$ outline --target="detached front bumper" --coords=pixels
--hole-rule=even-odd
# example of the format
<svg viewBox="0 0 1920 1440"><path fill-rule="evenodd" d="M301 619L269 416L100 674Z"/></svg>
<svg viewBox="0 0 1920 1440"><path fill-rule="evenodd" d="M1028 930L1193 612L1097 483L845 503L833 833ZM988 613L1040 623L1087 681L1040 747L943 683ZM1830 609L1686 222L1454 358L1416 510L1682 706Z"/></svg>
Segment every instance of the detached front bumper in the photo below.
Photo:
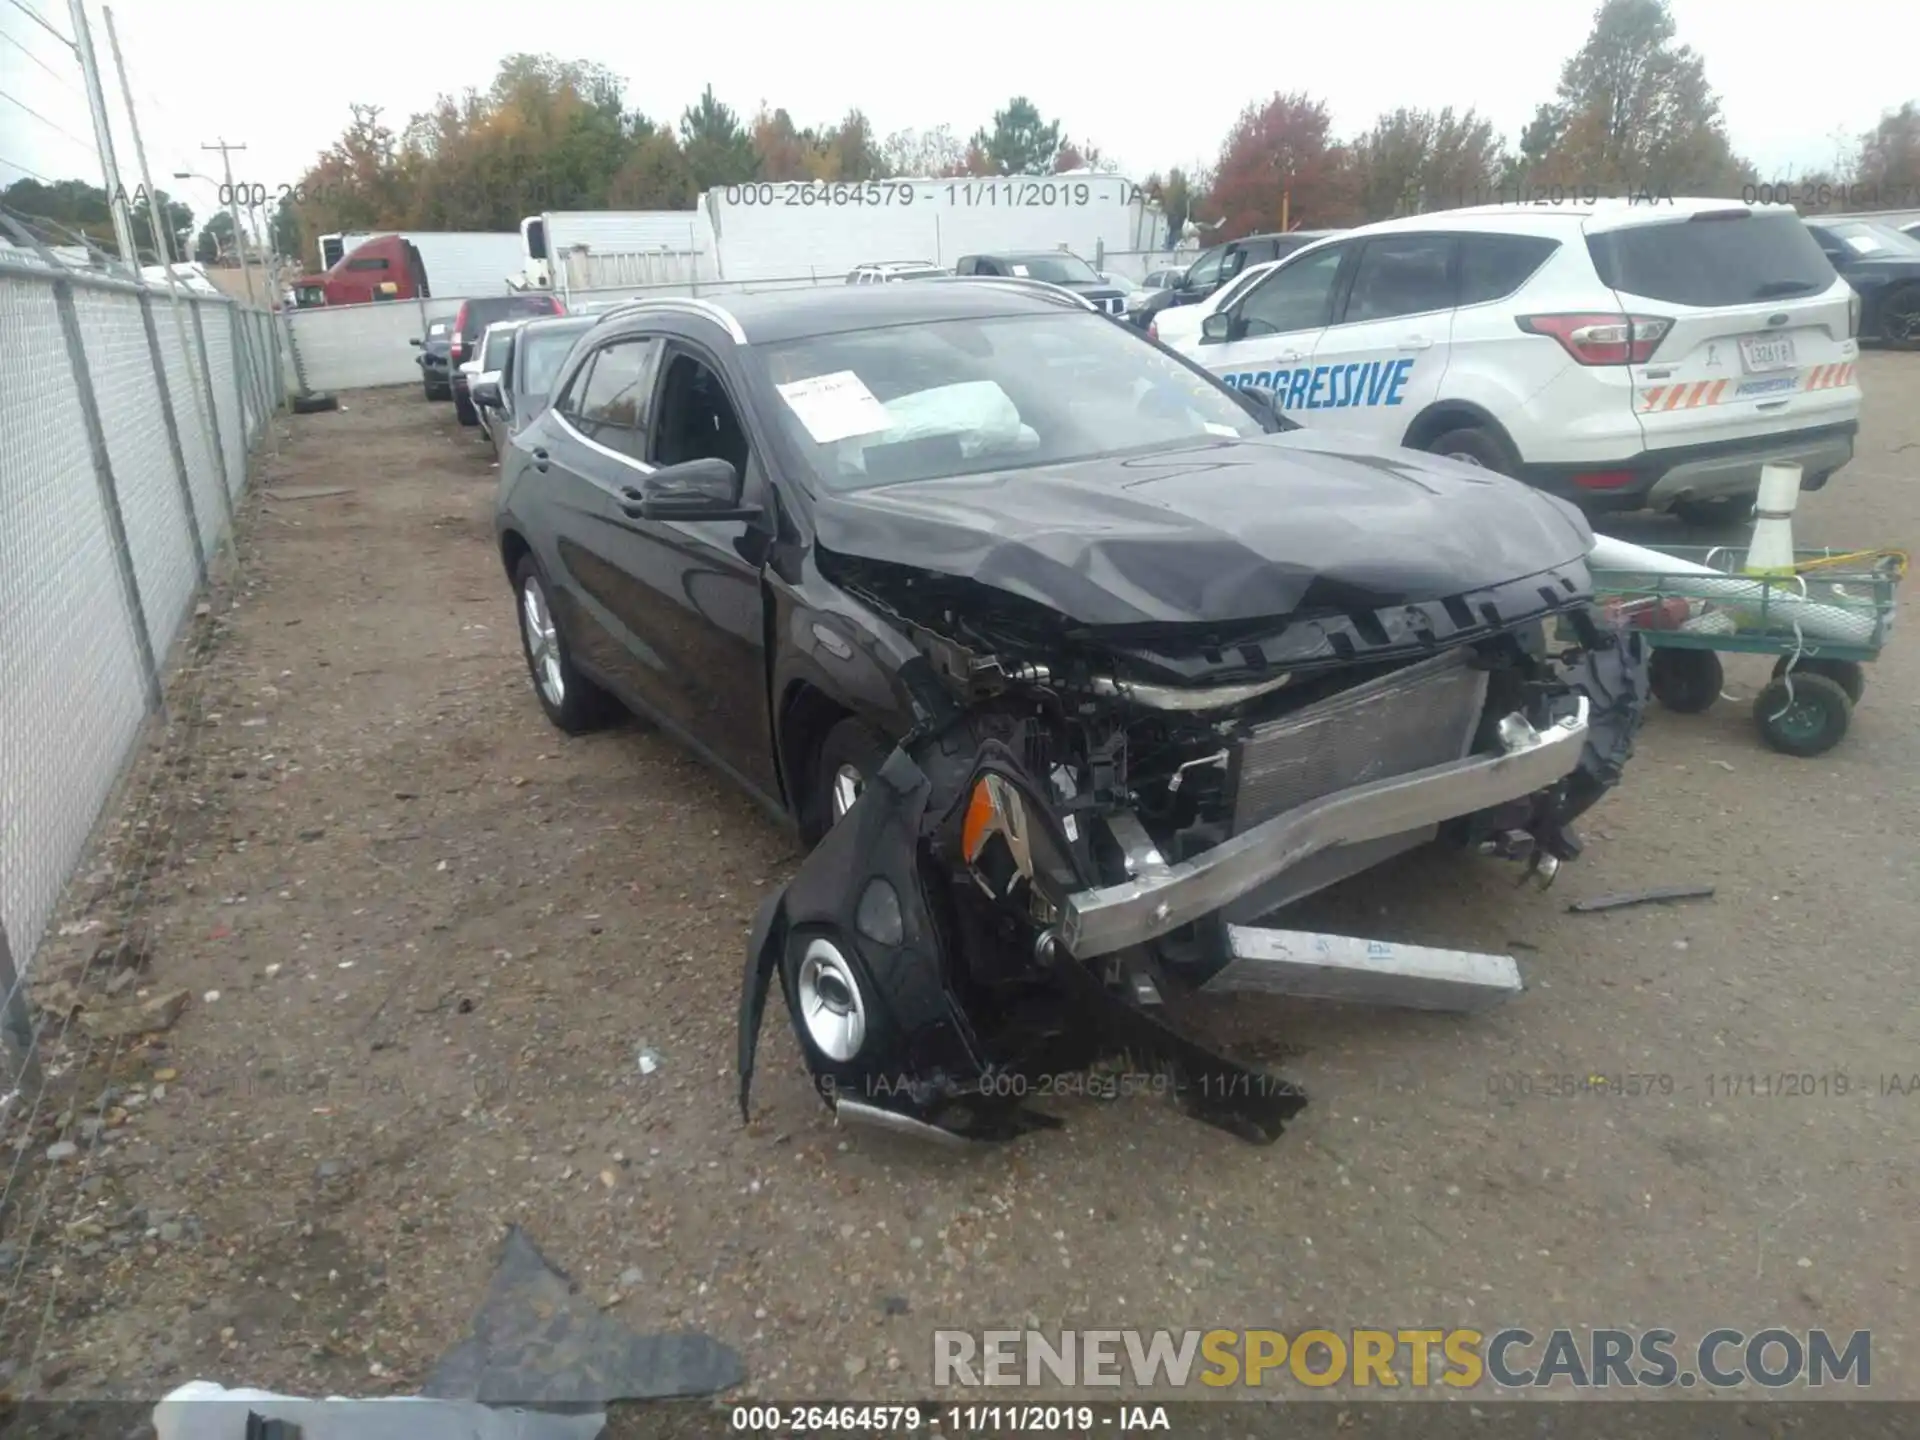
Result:
<svg viewBox="0 0 1920 1440"><path fill-rule="evenodd" d="M1125 883L1075 892L1064 903L1059 940L1074 958L1088 959L1160 938L1219 910L1326 849L1382 839L1517 800L1559 782L1578 767L1588 739L1588 700L1580 695L1576 713L1539 731L1518 713L1507 716L1498 729L1502 754L1478 756L1339 791L1271 818L1191 860L1175 865L1145 865L1141 874Z"/></svg>

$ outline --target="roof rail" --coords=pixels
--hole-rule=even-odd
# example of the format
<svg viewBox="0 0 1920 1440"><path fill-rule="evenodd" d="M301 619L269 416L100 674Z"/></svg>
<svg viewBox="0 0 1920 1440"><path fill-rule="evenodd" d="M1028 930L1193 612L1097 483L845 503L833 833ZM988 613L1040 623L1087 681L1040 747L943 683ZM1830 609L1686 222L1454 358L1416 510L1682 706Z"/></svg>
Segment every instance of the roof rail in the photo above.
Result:
<svg viewBox="0 0 1920 1440"><path fill-rule="evenodd" d="M719 324L737 344L746 345L749 339L735 317L729 312L710 301L691 297L662 296L637 299L616 306L599 317L604 320L650 310L659 310L696 315Z"/></svg>
<svg viewBox="0 0 1920 1440"><path fill-rule="evenodd" d="M988 285L1012 290L1099 313L1103 313L1090 301L1078 293L1050 283L1029 278L993 276L942 276L937 279L977 285Z"/></svg>

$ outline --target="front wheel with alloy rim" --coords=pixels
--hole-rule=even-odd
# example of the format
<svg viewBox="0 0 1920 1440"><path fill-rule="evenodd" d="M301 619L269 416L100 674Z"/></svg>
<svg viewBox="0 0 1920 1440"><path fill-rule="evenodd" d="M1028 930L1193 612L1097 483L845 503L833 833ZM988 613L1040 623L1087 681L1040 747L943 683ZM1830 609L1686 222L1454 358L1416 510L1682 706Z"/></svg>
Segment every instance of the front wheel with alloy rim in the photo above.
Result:
<svg viewBox="0 0 1920 1440"><path fill-rule="evenodd" d="M1429 452L1467 464L1511 476L1517 467L1503 442L1489 430L1477 427L1465 427L1447 432L1437 437L1425 447Z"/></svg>
<svg viewBox="0 0 1920 1440"><path fill-rule="evenodd" d="M516 597L523 648L535 694L550 722L569 735L579 735L604 727L616 710L607 692L577 672L550 601L546 585L533 555L524 555L515 570Z"/></svg>
<svg viewBox="0 0 1920 1440"><path fill-rule="evenodd" d="M890 748L885 740L866 723L848 717L835 724L824 737L811 770L810 791L803 813L806 840L814 844L853 807L865 785L886 760Z"/></svg>

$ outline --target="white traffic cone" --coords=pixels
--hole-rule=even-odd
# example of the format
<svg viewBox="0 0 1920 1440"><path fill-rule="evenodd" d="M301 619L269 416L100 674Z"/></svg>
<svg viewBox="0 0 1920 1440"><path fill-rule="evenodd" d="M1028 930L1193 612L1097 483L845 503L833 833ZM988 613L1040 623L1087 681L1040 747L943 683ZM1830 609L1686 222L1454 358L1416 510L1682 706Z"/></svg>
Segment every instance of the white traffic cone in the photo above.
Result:
<svg viewBox="0 0 1920 1440"><path fill-rule="evenodd" d="M1753 534L1743 567L1745 573L1751 575L1790 575L1794 573L1794 556L1791 523L1801 486L1802 470L1798 464L1767 464L1762 467Z"/></svg>

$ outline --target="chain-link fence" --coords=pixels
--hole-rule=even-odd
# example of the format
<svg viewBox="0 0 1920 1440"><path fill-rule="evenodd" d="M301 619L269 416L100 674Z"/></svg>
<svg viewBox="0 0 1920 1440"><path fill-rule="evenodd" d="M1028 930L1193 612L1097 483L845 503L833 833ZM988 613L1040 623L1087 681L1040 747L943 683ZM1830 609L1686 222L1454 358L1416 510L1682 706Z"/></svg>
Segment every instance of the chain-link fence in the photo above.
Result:
<svg viewBox="0 0 1920 1440"><path fill-rule="evenodd" d="M0 1115L33 1069L33 1038L22 988L61 891L138 743L148 716L161 710L166 659L190 620L211 559L231 534L234 502L247 481L247 461L285 391L274 317L215 298L67 268L45 250L0 246L0 453L0 607L0 1015L7 1040L0 1057Z"/></svg>

